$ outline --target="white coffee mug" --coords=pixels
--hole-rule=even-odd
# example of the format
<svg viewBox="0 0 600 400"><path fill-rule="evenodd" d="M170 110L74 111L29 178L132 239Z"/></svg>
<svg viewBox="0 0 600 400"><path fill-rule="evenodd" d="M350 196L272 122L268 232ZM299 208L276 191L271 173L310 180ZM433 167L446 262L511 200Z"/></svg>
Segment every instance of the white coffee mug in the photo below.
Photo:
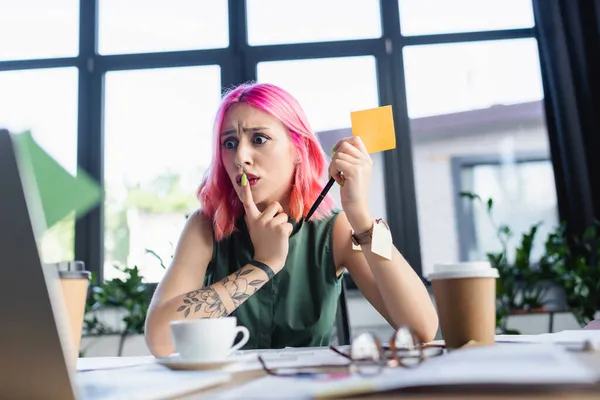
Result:
<svg viewBox="0 0 600 400"><path fill-rule="evenodd" d="M250 338L249 330L243 326L237 326L237 319L234 317L224 317L222 318L210 318L191 320L186 320L172 321L170 325L173 342L176 351L182 359L193 361L210 361L223 360L246 344ZM242 333L242 338L238 343L233 345L238 333Z"/></svg>

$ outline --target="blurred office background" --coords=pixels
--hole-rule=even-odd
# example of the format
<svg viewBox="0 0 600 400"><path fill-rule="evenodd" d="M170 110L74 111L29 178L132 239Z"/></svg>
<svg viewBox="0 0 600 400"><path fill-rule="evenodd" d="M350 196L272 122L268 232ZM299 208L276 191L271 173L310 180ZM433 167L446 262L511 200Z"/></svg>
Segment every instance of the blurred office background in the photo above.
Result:
<svg viewBox="0 0 600 400"><path fill-rule="evenodd" d="M164 271L156 254L167 264L187 215L199 206L194 194L212 157L212 117L224 90L245 81L271 82L282 86L300 100L314 129L325 142L334 135L350 135L350 111L392 104L398 149L373 155L374 165L370 207L374 216L388 219L396 244L419 274L425 276L434 263L484 259L486 252L499 250L500 244L484 208L459 196L462 190L493 198L495 221L510 226L516 238L537 222L542 222L533 253L541 254L545 236L578 207L566 175L579 173L566 168L575 156L558 146L570 146L568 137L556 126L544 94L550 78L542 67L537 20L531 0L179 0L175 2L147 0L0 0L0 125L16 132L30 129L39 143L73 175L79 165L101 182L107 195L103 204L77 223L71 216L50 229L41 240L44 262L82 259L100 282L124 275L116 267L138 266L146 284L158 283ZM355 332L367 329L387 334L390 329L347 280L351 329ZM514 321L524 332L538 333L547 329L547 314ZM572 316L557 314L554 330L574 327Z"/></svg>

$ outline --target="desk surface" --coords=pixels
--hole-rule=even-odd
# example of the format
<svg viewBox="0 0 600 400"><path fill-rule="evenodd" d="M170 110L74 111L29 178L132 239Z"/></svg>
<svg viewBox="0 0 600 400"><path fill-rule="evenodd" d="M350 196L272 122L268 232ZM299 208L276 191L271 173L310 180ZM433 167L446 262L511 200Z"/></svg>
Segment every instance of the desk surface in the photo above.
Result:
<svg viewBox="0 0 600 400"><path fill-rule="evenodd" d="M462 398L469 397L481 399L503 399L507 398L516 399L550 398L555 399L600 399L600 385L593 386L587 385L583 387L574 387L563 386L551 388L547 386L519 386L509 387L505 385L495 386L461 386L460 389L447 387L401 389L391 392L371 394L360 396L353 396L359 398L393 398L401 394L403 398L412 398L425 400ZM201 390L189 395L179 398L188 400L195 399L215 398L221 395L226 395L231 391L232 395L244 384L251 386L260 379L268 375L261 369L232 372L232 378L229 382L213 387ZM120 369L130 364L154 362L153 357L132 357L134 358L90 359L82 359L79 369L86 369L84 365L101 367L110 367L111 363ZM574 352L576 359L595 373L600 378L600 352ZM306 349L295 349L299 351L306 351ZM268 386L265 380L264 389Z"/></svg>
<svg viewBox="0 0 600 400"><path fill-rule="evenodd" d="M462 399L469 398L485 400L502 400L506 399L517 400L545 399L576 400L583 400L600 399L600 384L595 387L577 388L554 388L550 390L537 388L520 387L499 389L500 393L490 393L490 388L462 388L458 391L446 388L403 389L395 391L352 396L352 398L379 399L388 399L401 397L405 399L426 400L435 400ZM183 397L184 400L190 400L209 399L228 390L266 376L265 371L246 371L233 373L233 379L229 382L220 386L202 390L193 395ZM576 356L584 364L600 374L600 353L581 353Z"/></svg>

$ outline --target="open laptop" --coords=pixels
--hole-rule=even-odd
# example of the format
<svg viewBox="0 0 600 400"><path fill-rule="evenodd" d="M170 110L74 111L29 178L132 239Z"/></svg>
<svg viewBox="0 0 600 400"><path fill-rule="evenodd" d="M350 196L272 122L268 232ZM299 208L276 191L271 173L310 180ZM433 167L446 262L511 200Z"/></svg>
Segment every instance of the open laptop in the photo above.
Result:
<svg viewBox="0 0 600 400"><path fill-rule="evenodd" d="M0 130L0 396L8 398L53 398L72 399L77 398L71 374L75 367L67 365L70 334L60 291L58 273L54 270L55 276L43 270L29 210L38 200L34 199L35 193L26 194L11 136L7 130Z"/></svg>
<svg viewBox="0 0 600 400"><path fill-rule="evenodd" d="M76 373L76 365L70 365L72 338L58 274L55 269L43 268L36 238L36 232L42 232L44 224L40 201L36 190L29 190L32 176L26 165L20 164L11 134L6 130L0 129L0 398L17 399L52 399L103 398L111 396L134 398L126 393L136 393L138 389L147 389L158 382L163 385L162 389L170 387L176 392L184 386L193 391L230 380L230 374L213 373L190 375L164 370L156 363L156 369L129 375L126 370L115 371L111 377L107 371L101 371L94 377L95 372ZM123 386L125 380L131 384L127 387Z"/></svg>

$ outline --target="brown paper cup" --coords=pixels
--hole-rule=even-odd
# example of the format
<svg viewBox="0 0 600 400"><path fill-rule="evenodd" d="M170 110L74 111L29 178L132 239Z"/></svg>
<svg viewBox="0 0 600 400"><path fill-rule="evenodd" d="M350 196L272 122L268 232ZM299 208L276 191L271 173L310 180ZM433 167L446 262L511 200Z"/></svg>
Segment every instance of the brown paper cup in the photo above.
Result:
<svg viewBox="0 0 600 400"><path fill-rule="evenodd" d="M469 342L481 345L492 345L495 341L496 317L496 284L497 270L489 268L476 271L466 269L462 271L458 268L453 268L453 271L447 272L434 273L430 277L441 326L442 335L448 349L456 349L464 346Z"/></svg>
<svg viewBox="0 0 600 400"><path fill-rule="evenodd" d="M79 261L74 262L66 262L55 264L58 269L59 273L62 290L65 300L72 337L74 343L72 356L75 360L78 358L81 341L87 295L90 279L90 272L85 270L84 263Z"/></svg>

